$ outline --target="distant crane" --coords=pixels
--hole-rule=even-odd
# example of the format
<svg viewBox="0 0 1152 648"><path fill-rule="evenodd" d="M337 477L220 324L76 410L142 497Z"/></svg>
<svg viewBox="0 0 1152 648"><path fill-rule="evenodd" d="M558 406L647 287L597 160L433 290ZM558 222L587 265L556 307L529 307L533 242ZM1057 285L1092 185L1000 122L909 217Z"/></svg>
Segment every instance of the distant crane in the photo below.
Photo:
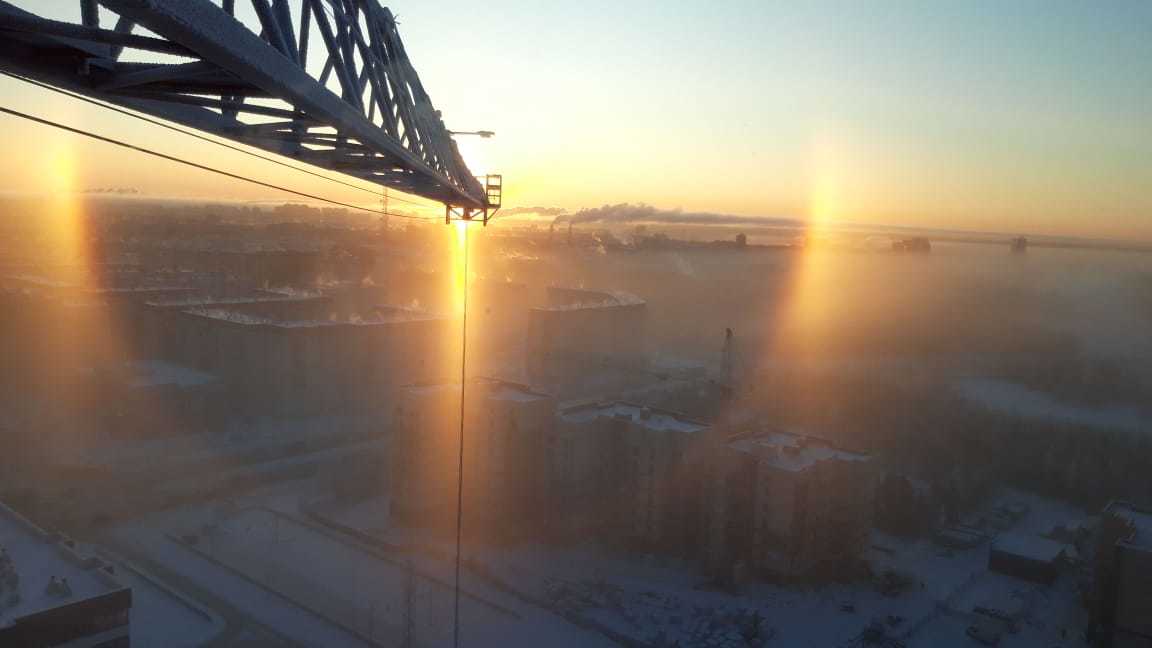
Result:
<svg viewBox="0 0 1152 648"><path fill-rule="evenodd" d="M374 0L250 0L259 28L251 28L235 17L236 0L79 0L80 23L47 19L0 0L0 69L202 131L443 203L448 218L487 220L500 203L501 181L480 182L468 169L407 56L392 13ZM102 26L101 7L117 15L113 26ZM155 35L133 34L135 27L145 28ZM491 131L473 131L481 137L492 137Z"/></svg>
<svg viewBox="0 0 1152 648"><path fill-rule="evenodd" d="M736 377L735 362L736 362L735 353L734 331L730 327L725 329L725 336L721 356L721 379L722 387L730 393L735 390Z"/></svg>

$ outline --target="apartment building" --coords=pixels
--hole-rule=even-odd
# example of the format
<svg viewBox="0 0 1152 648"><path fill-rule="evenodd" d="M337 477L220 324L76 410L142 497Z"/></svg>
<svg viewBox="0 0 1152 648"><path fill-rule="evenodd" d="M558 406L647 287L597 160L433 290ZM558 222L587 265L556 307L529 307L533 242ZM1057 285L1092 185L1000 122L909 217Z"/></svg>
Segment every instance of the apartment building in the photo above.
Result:
<svg viewBox="0 0 1152 648"><path fill-rule="evenodd" d="M463 435L464 522L467 534L496 538L535 531L541 520L545 503L546 459L545 444L553 423L555 399L521 384L490 378L474 378L467 383ZM394 434L390 448L391 482L391 509L399 522L414 526L453 529L456 521L460 431L460 383L443 382L404 386L394 418Z"/></svg>

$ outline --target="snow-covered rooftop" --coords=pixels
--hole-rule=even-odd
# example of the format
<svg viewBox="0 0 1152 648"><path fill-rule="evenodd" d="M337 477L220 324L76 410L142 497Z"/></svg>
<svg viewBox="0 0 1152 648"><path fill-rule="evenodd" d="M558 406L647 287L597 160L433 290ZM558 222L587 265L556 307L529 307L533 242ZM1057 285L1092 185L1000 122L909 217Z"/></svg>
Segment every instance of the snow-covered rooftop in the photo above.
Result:
<svg viewBox="0 0 1152 648"><path fill-rule="evenodd" d="M686 433L695 433L707 429L707 425L672 412L645 407L635 404L617 401L587 403L565 407L560 413L561 419L568 422L579 423L608 418L613 419L624 419L656 431L668 431Z"/></svg>
<svg viewBox="0 0 1152 648"><path fill-rule="evenodd" d="M95 294L142 294L149 293L176 294L193 292L197 289L186 286L162 286L142 285L140 286L131 286L109 287L94 288L89 291Z"/></svg>
<svg viewBox="0 0 1152 648"><path fill-rule="evenodd" d="M1020 557L1039 562L1051 563L1060 558L1066 551L1065 544L1038 535L1007 532L997 536L992 545L992 550Z"/></svg>
<svg viewBox="0 0 1152 648"><path fill-rule="evenodd" d="M190 296L150 300L146 301L146 305L161 307L188 307L275 302L290 302L313 301L324 298L319 295L302 296L268 293L263 295L256 295L229 297L214 297Z"/></svg>
<svg viewBox="0 0 1152 648"><path fill-rule="evenodd" d="M0 586L4 592L4 604L0 606L0 627L11 625L19 618L122 589L122 585L106 573L86 563L69 548L59 543L59 537L47 533L7 507L0 504L0 545L10 560L11 567L18 576L18 598L8 598L8 583ZM67 591L49 591L48 585L54 578L67 580ZM15 605L6 604L14 599Z"/></svg>
<svg viewBox="0 0 1152 648"><path fill-rule="evenodd" d="M377 309L371 317L354 317L346 319L292 320L278 319L247 314L220 308L192 308L184 312L203 317L245 325L262 325L283 328L314 328L334 326L369 326L414 321L429 321L443 318L439 316L418 310L397 308Z"/></svg>
<svg viewBox="0 0 1152 648"><path fill-rule="evenodd" d="M521 402L528 402L542 400L550 397L546 394L535 391L525 385L487 377L475 377L471 379L474 386L483 388L485 393L489 398ZM434 394L444 392L459 393L460 382L440 382L438 383L418 383L405 386L405 390L414 394Z"/></svg>
<svg viewBox="0 0 1152 648"><path fill-rule="evenodd" d="M11 275L6 278L40 286L55 288L70 288L77 287L77 284L66 281L38 275L18 274L20 275Z"/></svg>
<svg viewBox="0 0 1152 648"><path fill-rule="evenodd" d="M489 397L494 399L515 401L520 402L527 402L547 399L549 395L534 391L524 385L496 380L487 382Z"/></svg>
<svg viewBox="0 0 1152 648"><path fill-rule="evenodd" d="M822 461L865 461L869 459L869 455L839 448L825 440L795 433L779 431L765 431L732 441L727 445L733 450L744 453L754 454L769 465L779 469L795 472L803 471Z"/></svg>
<svg viewBox="0 0 1152 648"><path fill-rule="evenodd" d="M554 303L536 308L536 310L557 311L565 311L586 309L611 308L626 306L645 305L645 300L634 294L617 290L591 290L555 288L559 291L570 291L571 300L564 303Z"/></svg>
<svg viewBox="0 0 1152 648"><path fill-rule="evenodd" d="M403 386L403 390L412 394L434 394L456 390L458 393L459 387L459 382L455 383L449 382L441 382L437 383L416 383Z"/></svg>
<svg viewBox="0 0 1152 648"><path fill-rule="evenodd" d="M155 360L134 364L138 377L131 383L135 387L147 387L165 385L172 385L184 387L203 385L216 381L216 376L183 366Z"/></svg>

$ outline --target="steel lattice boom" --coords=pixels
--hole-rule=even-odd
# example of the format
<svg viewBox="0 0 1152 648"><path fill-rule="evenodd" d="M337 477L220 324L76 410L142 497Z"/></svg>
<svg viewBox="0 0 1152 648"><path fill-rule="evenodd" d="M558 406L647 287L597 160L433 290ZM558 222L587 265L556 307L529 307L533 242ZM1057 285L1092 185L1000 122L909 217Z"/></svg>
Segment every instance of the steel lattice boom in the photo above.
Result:
<svg viewBox="0 0 1152 648"><path fill-rule="evenodd" d="M80 23L47 20L0 0L0 68L207 132L444 203L450 211L468 218L498 205L499 196L472 176L410 63L390 11L375 0L248 0L261 29L258 33L236 18L236 0L80 0ZM101 25L101 7L115 15L114 24ZM137 26L147 29L150 35L132 33Z"/></svg>

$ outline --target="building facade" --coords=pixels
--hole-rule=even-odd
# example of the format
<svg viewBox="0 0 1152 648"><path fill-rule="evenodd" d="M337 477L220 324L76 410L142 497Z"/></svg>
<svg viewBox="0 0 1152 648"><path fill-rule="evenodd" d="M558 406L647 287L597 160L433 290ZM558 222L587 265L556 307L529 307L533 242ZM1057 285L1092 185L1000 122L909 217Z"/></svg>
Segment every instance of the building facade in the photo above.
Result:
<svg viewBox="0 0 1152 648"><path fill-rule="evenodd" d="M545 503L546 458L545 444L554 420L555 402L552 397L516 383L489 378L474 378L467 383L463 432L463 514L466 533L473 537L499 538L537 531ZM394 433L390 448L391 510L399 522L413 526L446 529L455 528L460 450L460 383L435 383L404 386L394 417Z"/></svg>
<svg viewBox="0 0 1152 648"><path fill-rule="evenodd" d="M645 345L647 306L643 300L628 294L563 288L548 288L548 305L529 310L526 347L526 372L530 383L566 399L617 392L632 385L646 365Z"/></svg>
<svg viewBox="0 0 1152 648"><path fill-rule="evenodd" d="M731 578L740 568L779 580L819 579L837 576L858 565L871 528L876 479L875 470L868 455L836 447L824 439L793 433L757 429L739 433L712 450L715 475L708 488L709 505L707 565L720 578Z"/></svg>
<svg viewBox="0 0 1152 648"><path fill-rule="evenodd" d="M1094 618L1102 632L1100 645L1106 648L1152 648L1152 511L1123 502L1115 501L1108 504L1102 514L1096 560L1096 581L1094 589Z"/></svg>
<svg viewBox="0 0 1152 648"><path fill-rule="evenodd" d="M579 403L562 408L558 413L556 431L550 443L550 493L554 503L550 508L555 526L576 523L595 529L602 540L634 549L692 558L702 545L699 522L704 514L699 493L709 476L704 447L709 426L676 413L619 401Z"/></svg>
<svg viewBox="0 0 1152 648"><path fill-rule="evenodd" d="M166 313L164 359L218 376L232 394L235 414L294 416L350 412L389 411L396 401L401 386L407 382L433 379L442 376L447 365L445 340L451 339L451 320L401 308L381 308L361 319L283 319L226 308L195 308ZM261 302L260 307L285 307L288 302Z"/></svg>

